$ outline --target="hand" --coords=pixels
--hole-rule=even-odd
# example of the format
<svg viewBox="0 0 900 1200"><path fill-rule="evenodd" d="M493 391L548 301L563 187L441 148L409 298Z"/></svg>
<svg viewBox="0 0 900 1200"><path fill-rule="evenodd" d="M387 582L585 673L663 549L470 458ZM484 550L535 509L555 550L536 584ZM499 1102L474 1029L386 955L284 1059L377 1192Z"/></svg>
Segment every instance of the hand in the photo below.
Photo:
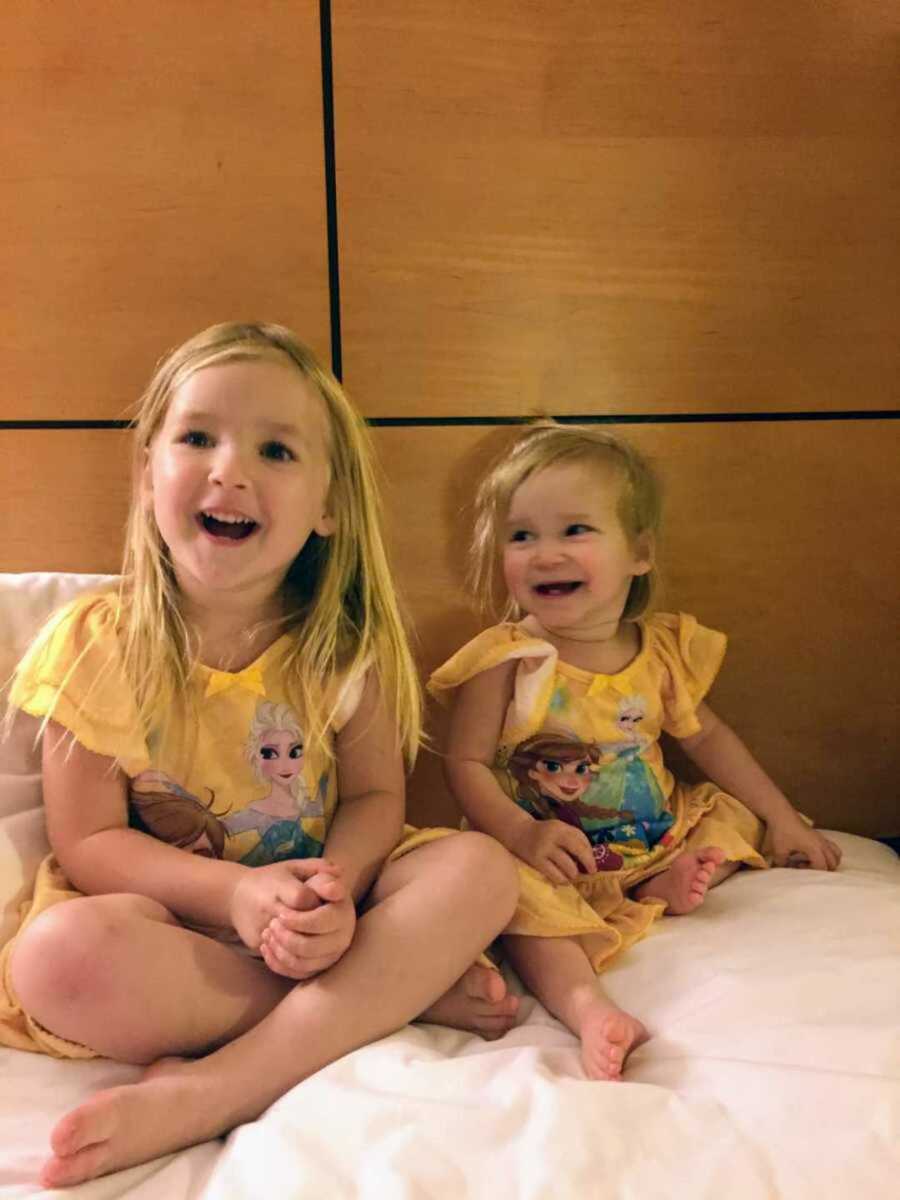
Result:
<svg viewBox="0 0 900 1200"><path fill-rule="evenodd" d="M790 819L771 824L770 833L774 866L805 869L834 870L839 866L842 856L841 850L835 843L804 823L797 815L793 814Z"/></svg>
<svg viewBox="0 0 900 1200"><path fill-rule="evenodd" d="M353 939L356 921L355 906L342 881L333 875L322 874L308 879L307 886L319 894L321 902L317 908L299 911L284 906L272 919L262 934L260 951L267 966L275 973L297 980L307 979L328 969L345 953Z"/></svg>
<svg viewBox="0 0 900 1200"><path fill-rule="evenodd" d="M596 872L596 863L591 845L584 832L560 820L533 820L520 827L506 847L515 855L544 874L551 883L558 885L567 883L577 878L580 872L592 874Z"/></svg>
<svg viewBox="0 0 900 1200"><path fill-rule="evenodd" d="M259 950L262 934L273 918L286 909L300 911L317 908L327 897L328 885L337 882L339 874L338 866L321 859L293 859L260 867L246 868L233 891L229 911L231 923L243 942L252 950Z"/></svg>

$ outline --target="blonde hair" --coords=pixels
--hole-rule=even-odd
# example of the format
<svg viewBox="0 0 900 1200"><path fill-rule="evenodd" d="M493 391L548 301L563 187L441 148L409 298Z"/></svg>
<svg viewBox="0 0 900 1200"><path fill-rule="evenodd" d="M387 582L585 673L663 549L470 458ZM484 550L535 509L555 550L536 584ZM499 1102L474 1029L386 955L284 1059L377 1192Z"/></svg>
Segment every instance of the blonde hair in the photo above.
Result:
<svg viewBox="0 0 900 1200"><path fill-rule="evenodd" d="M204 369L233 362L263 360L280 362L295 370L324 403L329 431L330 480L327 509L333 516L334 532L327 538L313 532L290 567L285 580L285 595L292 603L282 623L296 635L283 663L285 690L290 701L303 715L308 739L330 755L326 732L334 717L342 680L373 667L397 722L399 745L412 763L421 737L421 704L418 675L412 659L387 560L380 525L380 502L367 429L336 379L288 329L274 324L225 323L209 327L167 355L160 363L140 401L134 427L133 487L117 616L125 673L131 684L145 729L149 729L184 696L193 664L188 631L180 611L179 592L168 550L142 495L141 483L147 452L164 421L172 395L189 377Z"/></svg>
<svg viewBox="0 0 900 1200"><path fill-rule="evenodd" d="M470 584L485 611L506 620L522 616L504 588L501 569L501 530L516 490L529 476L552 465L579 464L612 473L622 483L616 512L632 545L642 536L655 542L661 515L661 486L647 461L628 443L593 426L563 425L548 419L537 420L489 471L476 493L474 533L471 551ZM634 576L621 618L634 621L649 608L658 583L655 565L646 574Z"/></svg>

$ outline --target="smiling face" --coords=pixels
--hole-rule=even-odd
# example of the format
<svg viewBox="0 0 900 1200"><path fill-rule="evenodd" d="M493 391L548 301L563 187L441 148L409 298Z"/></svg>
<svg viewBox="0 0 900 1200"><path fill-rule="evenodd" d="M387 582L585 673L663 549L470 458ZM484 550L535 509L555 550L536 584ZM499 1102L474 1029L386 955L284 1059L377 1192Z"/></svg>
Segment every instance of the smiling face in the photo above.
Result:
<svg viewBox="0 0 900 1200"><path fill-rule="evenodd" d="M535 782L540 793L562 802L577 800L583 795L591 781L590 763L587 758L572 760L565 760L548 757L540 759L528 773L529 777Z"/></svg>
<svg viewBox="0 0 900 1200"><path fill-rule="evenodd" d="M258 751L257 771L263 779L269 779L284 786L289 785L299 774L302 768L304 747L293 732L288 730L265 730L261 736Z"/></svg>
<svg viewBox="0 0 900 1200"><path fill-rule="evenodd" d="M288 569L312 532L328 537L334 525L326 510L329 482L328 429L324 403L290 364L277 358L257 358L214 365L195 372L174 390L163 422L148 450L143 481L144 496L167 546L180 590L194 601L209 604L223 591L239 592L263 608L279 592Z"/></svg>
<svg viewBox="0 0 900 1200"><path fill-rule="evenodd" d="M629 539L617 511L622 484L612 471L579 463L551 465L528 476L512 495L504 536L503 569L508 590L522 611L533 614L547 631L585 638L605 638L618 626L634 576L647 573L653 564L650 543Z"/></svg>

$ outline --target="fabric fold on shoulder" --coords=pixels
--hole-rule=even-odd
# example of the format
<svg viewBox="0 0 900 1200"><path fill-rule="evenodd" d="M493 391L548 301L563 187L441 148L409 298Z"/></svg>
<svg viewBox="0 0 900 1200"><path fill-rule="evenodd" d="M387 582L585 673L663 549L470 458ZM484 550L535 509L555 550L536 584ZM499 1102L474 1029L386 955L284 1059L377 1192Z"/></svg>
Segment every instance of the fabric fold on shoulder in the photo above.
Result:
<svg viewBox="0 0 900 1200"><path fill-rule="evenodd" d="M550 643L517 624L505 623L484 631L464 646L449 660L434 672L427 685L429 692L437 698L472 678L505 662L518 661L516 681L504 728L504 741L525 739L539 727L539 714L546 710L553 692L558 656L556 649Z"/></svg>
<svg viewBox="0 0 900 1200"><path fill-rule="evenodd" d="M534 659L536 666L551 656L555 664L557 651L547 642L526 632L513 623L504 623L485 630L465 645L432 674L427 684L427 690L437 698L470 679L507 661L518 659Z"/></svg>
<svg viewBox="0 0 900 1200"><path fill-rule="evenodd" d="M115 592L101 595L78 599L50 618L18 665L10 693L10 704L40 719L47 717L65 727L82 746L95 753L116 759L130 776L149 766L147 747L133 695L123 670L116 622L118 602Z"/></svg>
<svg viewBox="0 0 900 1200"><path fill-rule="evenodd" d="M727 639L724 634L700 625L693 615L656 613L647 621L646 629L654 641L658 657L666 669L667 679L663 684L664 730L678 739L698 733L700 726L695 710L711 687L720 669L727 648Z"/></svg>

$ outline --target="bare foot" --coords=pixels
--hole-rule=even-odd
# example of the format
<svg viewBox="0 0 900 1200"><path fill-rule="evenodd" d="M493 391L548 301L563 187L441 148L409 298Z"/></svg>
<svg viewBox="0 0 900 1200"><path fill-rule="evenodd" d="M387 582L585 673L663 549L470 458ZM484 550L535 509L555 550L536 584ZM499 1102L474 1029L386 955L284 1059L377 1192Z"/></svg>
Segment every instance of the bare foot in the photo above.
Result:
<svg viewBox="0 0 900 1200"><path fill-rule="evenodd" d="M207 1089L196 1087L189 1059L165 1058L151 1066L137 1082L97 1093L60 1119L50 1135L52 1157L45 1163L40 1176L41 1185L50 1188L66 1187L140 1163L219 1135L232 1125L215 1123L209 1117L209 1098Z"/></svg>
<svg viewBox="0 0 900 1200"><path fill-rule="evenodd" d="M519 1002L518 997L508 994L505 980L499 972L474 963L448 991L420 1015L418 1020L452 1027L477 1033L489 1041L504 1035L514 1024Z"/></svg>
<svg viewBox="0 0 900 1200"><path fill-rule="evenodd" d="M680 915L691 912L703 902L715 870L725 862L726 855L719 847L708 847L695 852L685 851L677 857L667 870L639 885L632 894L639 899L649 897L666 900L668 914Z"/></svg>
<svg viewBox="0 0 900 1200"><path fill-rule="evenodd" d="M580 1026L581 1049L583 1066L589 1078L594 1079L616 1081L620 1080L625 1061L630 1050L648 1039L647 1029L637 1019L620 1010L599 1001L587 1008L581 1019Z"/></svg>

